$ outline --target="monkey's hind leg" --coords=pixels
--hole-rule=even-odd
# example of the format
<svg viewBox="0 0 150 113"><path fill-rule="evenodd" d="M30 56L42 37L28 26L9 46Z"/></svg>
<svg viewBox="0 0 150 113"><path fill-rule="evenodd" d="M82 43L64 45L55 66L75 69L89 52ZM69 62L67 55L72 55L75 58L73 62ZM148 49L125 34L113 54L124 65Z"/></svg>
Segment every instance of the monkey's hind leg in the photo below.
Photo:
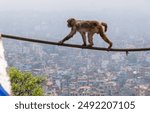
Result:
<svg viewBox="0 0 150 113"><path fill-rule="evenodd" d="M112 47L112 42L105 36L107 35L102 35L104 36L101 36L103 40L109 44L108 50L109 49Z"/></svg>
<svg viewBox="0 0 150 113"><path fill-rule="evenodd" d="M113 44L107 37L103 32L103 30L100 30L100 35L105 42L109 44L108 50L109 49L111 48Z"/></svg>
<svg viewBox="0 0 150 113"><path fill-rule="evenodd" d="M88 39L89 45L87 46L92 47L94 45L93 40L93 35L94 33L89 32L88 35Z"/></svg>

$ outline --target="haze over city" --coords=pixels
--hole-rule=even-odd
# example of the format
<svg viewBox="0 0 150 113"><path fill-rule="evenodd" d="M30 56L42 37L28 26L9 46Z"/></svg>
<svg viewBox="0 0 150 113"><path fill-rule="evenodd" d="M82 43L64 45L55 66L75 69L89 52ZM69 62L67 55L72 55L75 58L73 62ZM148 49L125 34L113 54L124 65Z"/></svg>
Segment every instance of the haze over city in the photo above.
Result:
<svg viewBox="0 0 150 113"><path fill-rule="evenodd" d="M84 11L90 10L88 11L95 10L95 11L99 10L104 9L102 8L113 10L119 9L120 10L126 9L137 10L145 10L149 8L149 0L10 0L0 0L0 4L1 10L36 10L42 11L51 10L57 10L61 11L66 10L64 11L73 10Z"/></svg>

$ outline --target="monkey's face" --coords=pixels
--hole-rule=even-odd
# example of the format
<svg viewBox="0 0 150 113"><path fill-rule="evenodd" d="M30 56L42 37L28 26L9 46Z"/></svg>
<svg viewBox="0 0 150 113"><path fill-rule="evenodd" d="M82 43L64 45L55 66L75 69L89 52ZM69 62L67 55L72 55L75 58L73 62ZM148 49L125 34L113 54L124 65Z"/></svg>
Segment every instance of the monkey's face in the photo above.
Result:
<svg viewBox="0 0 150 113"><path fill-rule="evenodd" d="M67 20L68 24L68 27L73 27L75 24L76 20L73 18L71 18Z"/></svg>

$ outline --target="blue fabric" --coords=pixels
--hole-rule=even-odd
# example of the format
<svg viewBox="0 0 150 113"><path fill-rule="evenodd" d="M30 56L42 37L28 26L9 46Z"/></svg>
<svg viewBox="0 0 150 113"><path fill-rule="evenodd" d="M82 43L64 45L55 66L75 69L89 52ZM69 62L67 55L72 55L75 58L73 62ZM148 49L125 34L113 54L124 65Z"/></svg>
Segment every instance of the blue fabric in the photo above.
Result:
<svg viewBox="0 0 150 113"><path fill-rule="evenodd" d="M9 96L9 95L1 85L0 83L0 96Z"/></svg>

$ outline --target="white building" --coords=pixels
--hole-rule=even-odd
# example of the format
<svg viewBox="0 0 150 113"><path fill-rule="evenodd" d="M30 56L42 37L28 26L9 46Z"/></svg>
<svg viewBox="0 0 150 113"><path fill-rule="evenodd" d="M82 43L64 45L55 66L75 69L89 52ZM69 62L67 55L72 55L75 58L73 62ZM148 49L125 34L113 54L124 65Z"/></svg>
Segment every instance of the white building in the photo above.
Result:
<svg viewBox="0 0 150 113"><path fill-rule="evenodd" d="M6 91L10 94L11 92L11 87L9 79L9 76L8 76L6 71L7 63L4 56L4 50L1 36L0 34L0 83Z"/></svg>

